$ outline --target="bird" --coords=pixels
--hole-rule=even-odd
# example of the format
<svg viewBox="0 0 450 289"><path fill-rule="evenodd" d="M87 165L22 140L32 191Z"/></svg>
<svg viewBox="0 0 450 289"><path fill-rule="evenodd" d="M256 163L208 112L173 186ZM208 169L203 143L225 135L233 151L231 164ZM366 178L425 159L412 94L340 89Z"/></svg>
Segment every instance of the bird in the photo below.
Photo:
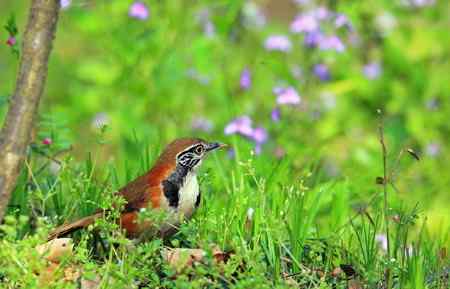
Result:
<svg viewBox="0 0 450 289"><path fill-rule="evenodd" d="M197 177L197 172L203 161L210 152L227 146L221 142L208 142L199 138L179 138L168 144L150 170L124 186L115 193L122 197L126 201L120 212L118 222L128 238L142 241L156 236L167 237L177 231L177 227L182 221L190 219L193 214L200 204L201 194ZM105 210L99 210L93 214L58 227L49 234L48 240L58 238L93 224L97 219L105 217ZM148 210L166 213L166 220L155 229L153 220L138 220L139 213Z"/></svg>

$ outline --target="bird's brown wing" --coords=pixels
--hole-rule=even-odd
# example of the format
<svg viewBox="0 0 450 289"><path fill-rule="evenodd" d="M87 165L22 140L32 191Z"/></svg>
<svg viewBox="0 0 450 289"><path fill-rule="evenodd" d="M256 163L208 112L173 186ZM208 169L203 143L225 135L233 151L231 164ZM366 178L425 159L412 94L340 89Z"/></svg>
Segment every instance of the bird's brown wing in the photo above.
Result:
<svg viewBox="0 0 450 289"><path fill-rule="evenodd" d="M137 178L119 190L118 194L122 196L126 201L125 212L128 212L148 207L150 201L153 208L159 208L161 199L163 192L161 185L162 180L167 178L173 169L172 164L165 164L157 163L148 173Z"/></svg>
<svg viewBox="0 0 450 289"><path fill-rule="evenodd" d="M163 194L160 183L161 179L165 179L170 172L170 166L160 165L158 167L151 169L148 173L137 178L120 189L117 193L125 199L126 203L121 218L125 225L124 228L133 233L138 229L133 227L134 221L136 217L136 212L142 208L147 208L150 201L153 208L159 208L160 206L161 197ZM104 214L103 210L97 210L93 215L77 220L71 223L60 226L50 233L49 239L51 239L62 236L87 226L93 223Z"/></svg>
<svg viewBox="0 0 450 289"><path fill-rule="evenodd" d="M121 196L125 199L126 203L125 204L124 211L129 212L134 210L138 210L143 207L146 197L146 193L150 185L147 179L148 177L147 175L143 175L134 180L123 187L116 193Z"/></svg>
<svg viewBox="0 0 450 289"><path fill-rule="evenodd" d="M152 177L147 174L136 179L128 184L118 191L118 194L124 198L126 202L124 209L124 212L128 212L135 211L140 209L149 207L149 201L152 208L158 208L160 204L160 197L162 192L160 184L153 184L150 178Z"/></svg>

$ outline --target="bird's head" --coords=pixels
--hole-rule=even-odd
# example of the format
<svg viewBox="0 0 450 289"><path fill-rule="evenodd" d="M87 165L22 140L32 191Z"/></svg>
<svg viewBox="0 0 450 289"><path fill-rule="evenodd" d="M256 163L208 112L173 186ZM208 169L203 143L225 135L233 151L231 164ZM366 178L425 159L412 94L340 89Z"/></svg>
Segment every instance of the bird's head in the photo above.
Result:
<svg viewBox="0 0 450 289"><path fill-rule="evenodd" d="M203 159L212 151L225 147L226 145L222 143L216 142L208 142L202 139L196 138L179 138L167 145L160 157L159 162L169 162L176 166L180 166L189 170L196 170L201 164Z"/></svg>

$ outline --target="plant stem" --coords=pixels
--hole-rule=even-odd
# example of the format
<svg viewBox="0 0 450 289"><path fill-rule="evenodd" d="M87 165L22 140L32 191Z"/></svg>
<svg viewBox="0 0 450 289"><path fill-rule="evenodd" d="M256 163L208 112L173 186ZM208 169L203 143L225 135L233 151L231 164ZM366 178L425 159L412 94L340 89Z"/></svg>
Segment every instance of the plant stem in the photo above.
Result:
<svg viewBox="0 0 450 289"><path fill-rule="evenodd" d="M390 242L389 225L389 221L388 210L389 212L388 204L388 200L387 185L388 181L387 162L387 150L384 137L384 125L383 116L381 110L377 110L380 116L379 127L379 138L382 149L383 171L383 184L384 206L384 213L385 225L387 244L387 258L390 263L391 257ZM386 287L384 288L391 289L391 279L390 268L387 268L386 273Z"/></svg>

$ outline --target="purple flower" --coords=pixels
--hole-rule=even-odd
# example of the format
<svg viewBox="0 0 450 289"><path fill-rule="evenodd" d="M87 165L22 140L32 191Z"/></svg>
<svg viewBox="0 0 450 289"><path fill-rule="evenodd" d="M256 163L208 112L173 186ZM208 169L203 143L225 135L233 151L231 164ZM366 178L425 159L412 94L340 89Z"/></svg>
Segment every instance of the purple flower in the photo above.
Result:
<svg viewBox="0 0 450 289"><path fill-rule="evenodd" d="M372 80L379 78L380 75L382 71L382 69L379 63L377 62L372 62L368 64L366 64L363 68L363 73L367 79Z"/></svg>
<svg viewBox="0 0 450 289"><path fill-rule="evenodd" d="M291 32L296 33L309 32L313 32L318 30L319 28L319 22L315 16L310 13L305 13L297 16L296 17L291 24L290 27Z"/></svg>
<svg viewBox="0 0 450 289"><path fill-rule="evenodd" d="M234 149L233 150L232 148L228 150L227 153L227 157L230 159L234 159L236 157L236 153Z"/></svg>
<svg viewBox="0 0 450 289"><path fill-rule="evenodd" d="M205 36L209 38L213 37L215 34L215 26L212 21L206 21L203 26L203 31Z"/></svg>
<svg viewBox="0 0 450 289"><path fill-rule="evenodd" d="M301 99L296 89L291 86L287 87L288 88L276 87L272 91L277 95L277 101L276 99L277 104L282 105L296 105L300 103Z"/></svg>
<svg viewBox="0 0 450 289"><path fill-rule="evenodd" d="M441 146L437 143L429 143L426 147L425 151L427 155L431 157L435 157L439 155L441 150Z"/></svg>
<svg viewBox="0 0 450 289"><path fill-rule="evenodd" d="M240 134L247 137L252 137L253 132L252 125L252 120L247 116L243 116L236 118L233 120L225 127L224 132L226 135L235 134Z"/></svg>
<svg viewBox="0 0 450 289"><path fill-rule="evenodd" d="M42 141L42 144L45 145L50 146L53 142L51 138L46 137L46 139L45 137Z"/></svg>
<svg viewBox="0 0 450 289"><path fill-rule="evenodd" d="M251 79L251 74L249 69L247 68L246 68L241 72L240 79L240 86L242 90L246 90L250 88L252 82Z"/></svg>
<svg viewBox="0 0 450 289"><path fill-rule="evenodd" d="M202 74L199 72L194 68L189 68L186 72L187 76L194 80L203 85L208 85L210 82L210 78L208 75Z"/></svg>
<svg viewBox="0 0 450 289"><path fill-rule="evenodd" d="M205 118L201 117L197 117L192 120L191 125L192 129L195 130L207 132L211 132L213 128L214 127L212 122L209 120Z"/></svg>
<svg viewBox="0 0 450 289"><path fill-rule="evenodd" d="M254 150L256 154L260 154L262 149L262 145L268 140L268 134L266 130L262 127L258 127L254 129L252 127L252 122L249 116L242 116L237 118L232 121L226 126L224 131L226 135L235 134L239 134L251 140L255 143L255 148Z"/></svg>
<svg viewBox="0 0 450 289"><path fill-rule="evenodd" d="M343 14L338 13L336 16L335 21L334 20L336 28L339 28L344 27L348 29L351 29L351 24L347 16Z"/></svg>
<svg viewBox="0 0 450 289"><path fill-rule="evenodd" d="M262 151L262 146L268 139L268 134L265 128L261 127L258 127L254 129L251 137L254 142L255 142L255 146L254 151L256 155L259 155Z"/></svg>
<svg viewBox="0 0 450 289"><path fill-rule="evenodd" d="M314 48L318 46L323 37L323 36L320 32L316 31L312 31L314 32L307 33L304 38L304 42L305 46L310 48Z"/></svg>
<svg viewBox="0 0 450 289"><path fill-rule="evenodd" d="M271 113L271 117L272 121L276 122L280 121L281 117L281 112L279 107L275 107L272 111Z"/></svg>
<svg viewBox="0 0 450 289"><path fill-rule="evenodd" d="M290 71L292 75L295 79L300 80L303 74L302 68L301 67L297 65L293 65L290 70Z"/></svg>
<svg viewBox="0 0 450 289"><path fill-rule="evenodd" d="M338 36L334 35L330 36L325 36L319 37L318 41L319 43L319 49L324 50L334 50L337 52L342 52L345 50L345 46Z"/></svg>
<svg viewBox="0 0 450 289"><path fill-rule="evenodd" d="M325 20L331 16L332 16L332 14L325 6L321 6L314 9L311 12L314 16L316 19L321 20L319 21Z"/></svg>
<svg viewBox="0 0 450 289"><path fill-rule="evenodd" d="M383 251L387 251L387 238L385 234L379 234L375 235L375 240L380 246Z"/></svg>
<svg viewBox="0 0 450 289"><path fill-rule="evenodd" d="M110 125L111 121L111 120L107 113L103 112L98 112L93 118L91 122L91 127L94 129L101 129Z"/></svg>
<svg viewBox="0 0 450 289"><path fill-rule="evenodd" d="M264 45L265 49L269 51L275 51L288 52L291 50L292 46L291 42L287 36L281 35L273 35L266 38Z"/></svg>
<svg viewBox="0 0 450 289"><path fill-rule="evenodd" d="M211 14L209 9L206 8L201 10L196 14L196 19L203 28L203 32L206 37L210 38L214 36L215 34L216 29L214 24L211 20L210 14L211 16Z"/></svg>
<svg viewBox="0 0 450 289"><path fill-rule="evenodd" d="M324 64L316 64L313 69L313 73L321 80L323 81L327 81L331 78L328 66Z"/></svg>
<svg viewBox="0 0 450 289"><path fill-rule="evenodd" d="M284 157L286 153L284 149L280 146L277 146L274 151L275 152L273 152L276 158L280 159Z"/></svg>
<svg viewBox="0 0 450 289"><path fill-rule="evenodd" d="M71 4L71 0L60 0L60 5L61 9L63 9L64 10L69 8Z"/></svg>
<svg viewBox="0 0 450 289"><path fill-rule="evenodd" d="M426 107L427 109L432 111L434 110L438 110L441 104L440 100L438 98L434 97L426 101Z"/></svg>
<svg viewBox="0 0 450 289"><path fill-rule="evenodd" d="M139 1L135 1L129 8L129 10L128 15L133 18L135 18L141 20L146 20L149 16L149 10L145 3Z"/></svg>
<svg viewBox="0 0 450 289"><path fill-rule="evenodd" d="M256 143L254 148L254 152L256 155L260 155L262 152L262 145L258 143Z"/></svg>
<svg viewBox="0 0 450 289"><path fill-rule="evenodd" d="M243 23L245 27L250 28L261 28L265 26L267 22L266 17L263 10L252 1L245 1L242 12L243 16Z"/></svg>
<svg viewBox="0 0 450 289"><path fill-rule="evenodd" d="M6 42L7 45L12 47L13 46L17 43L17 41L15 37L13 36L9 36Z"/></svg>
<svg viewBox="0 0 450 289"><path fill-rule="evenodd" d="M309 4L311 0L294 0L294 2L298 5L305 5Z"/></svg>
<svg viewBox="0 0 450 289"><path fill-rule="evenodd" d="M434 5L436 1L434 0L403 0L401 1L402 5L407 6L414 8L416 8Z"/></svg>
<svg viewBox="0 0 450 289"><path fill-rule="evenodd" d="M251 136L251 139L255 141L256 144L262 144L266 142L268 138L268 134L266 130L262 127L258 127L254 129Z"/></svg>

